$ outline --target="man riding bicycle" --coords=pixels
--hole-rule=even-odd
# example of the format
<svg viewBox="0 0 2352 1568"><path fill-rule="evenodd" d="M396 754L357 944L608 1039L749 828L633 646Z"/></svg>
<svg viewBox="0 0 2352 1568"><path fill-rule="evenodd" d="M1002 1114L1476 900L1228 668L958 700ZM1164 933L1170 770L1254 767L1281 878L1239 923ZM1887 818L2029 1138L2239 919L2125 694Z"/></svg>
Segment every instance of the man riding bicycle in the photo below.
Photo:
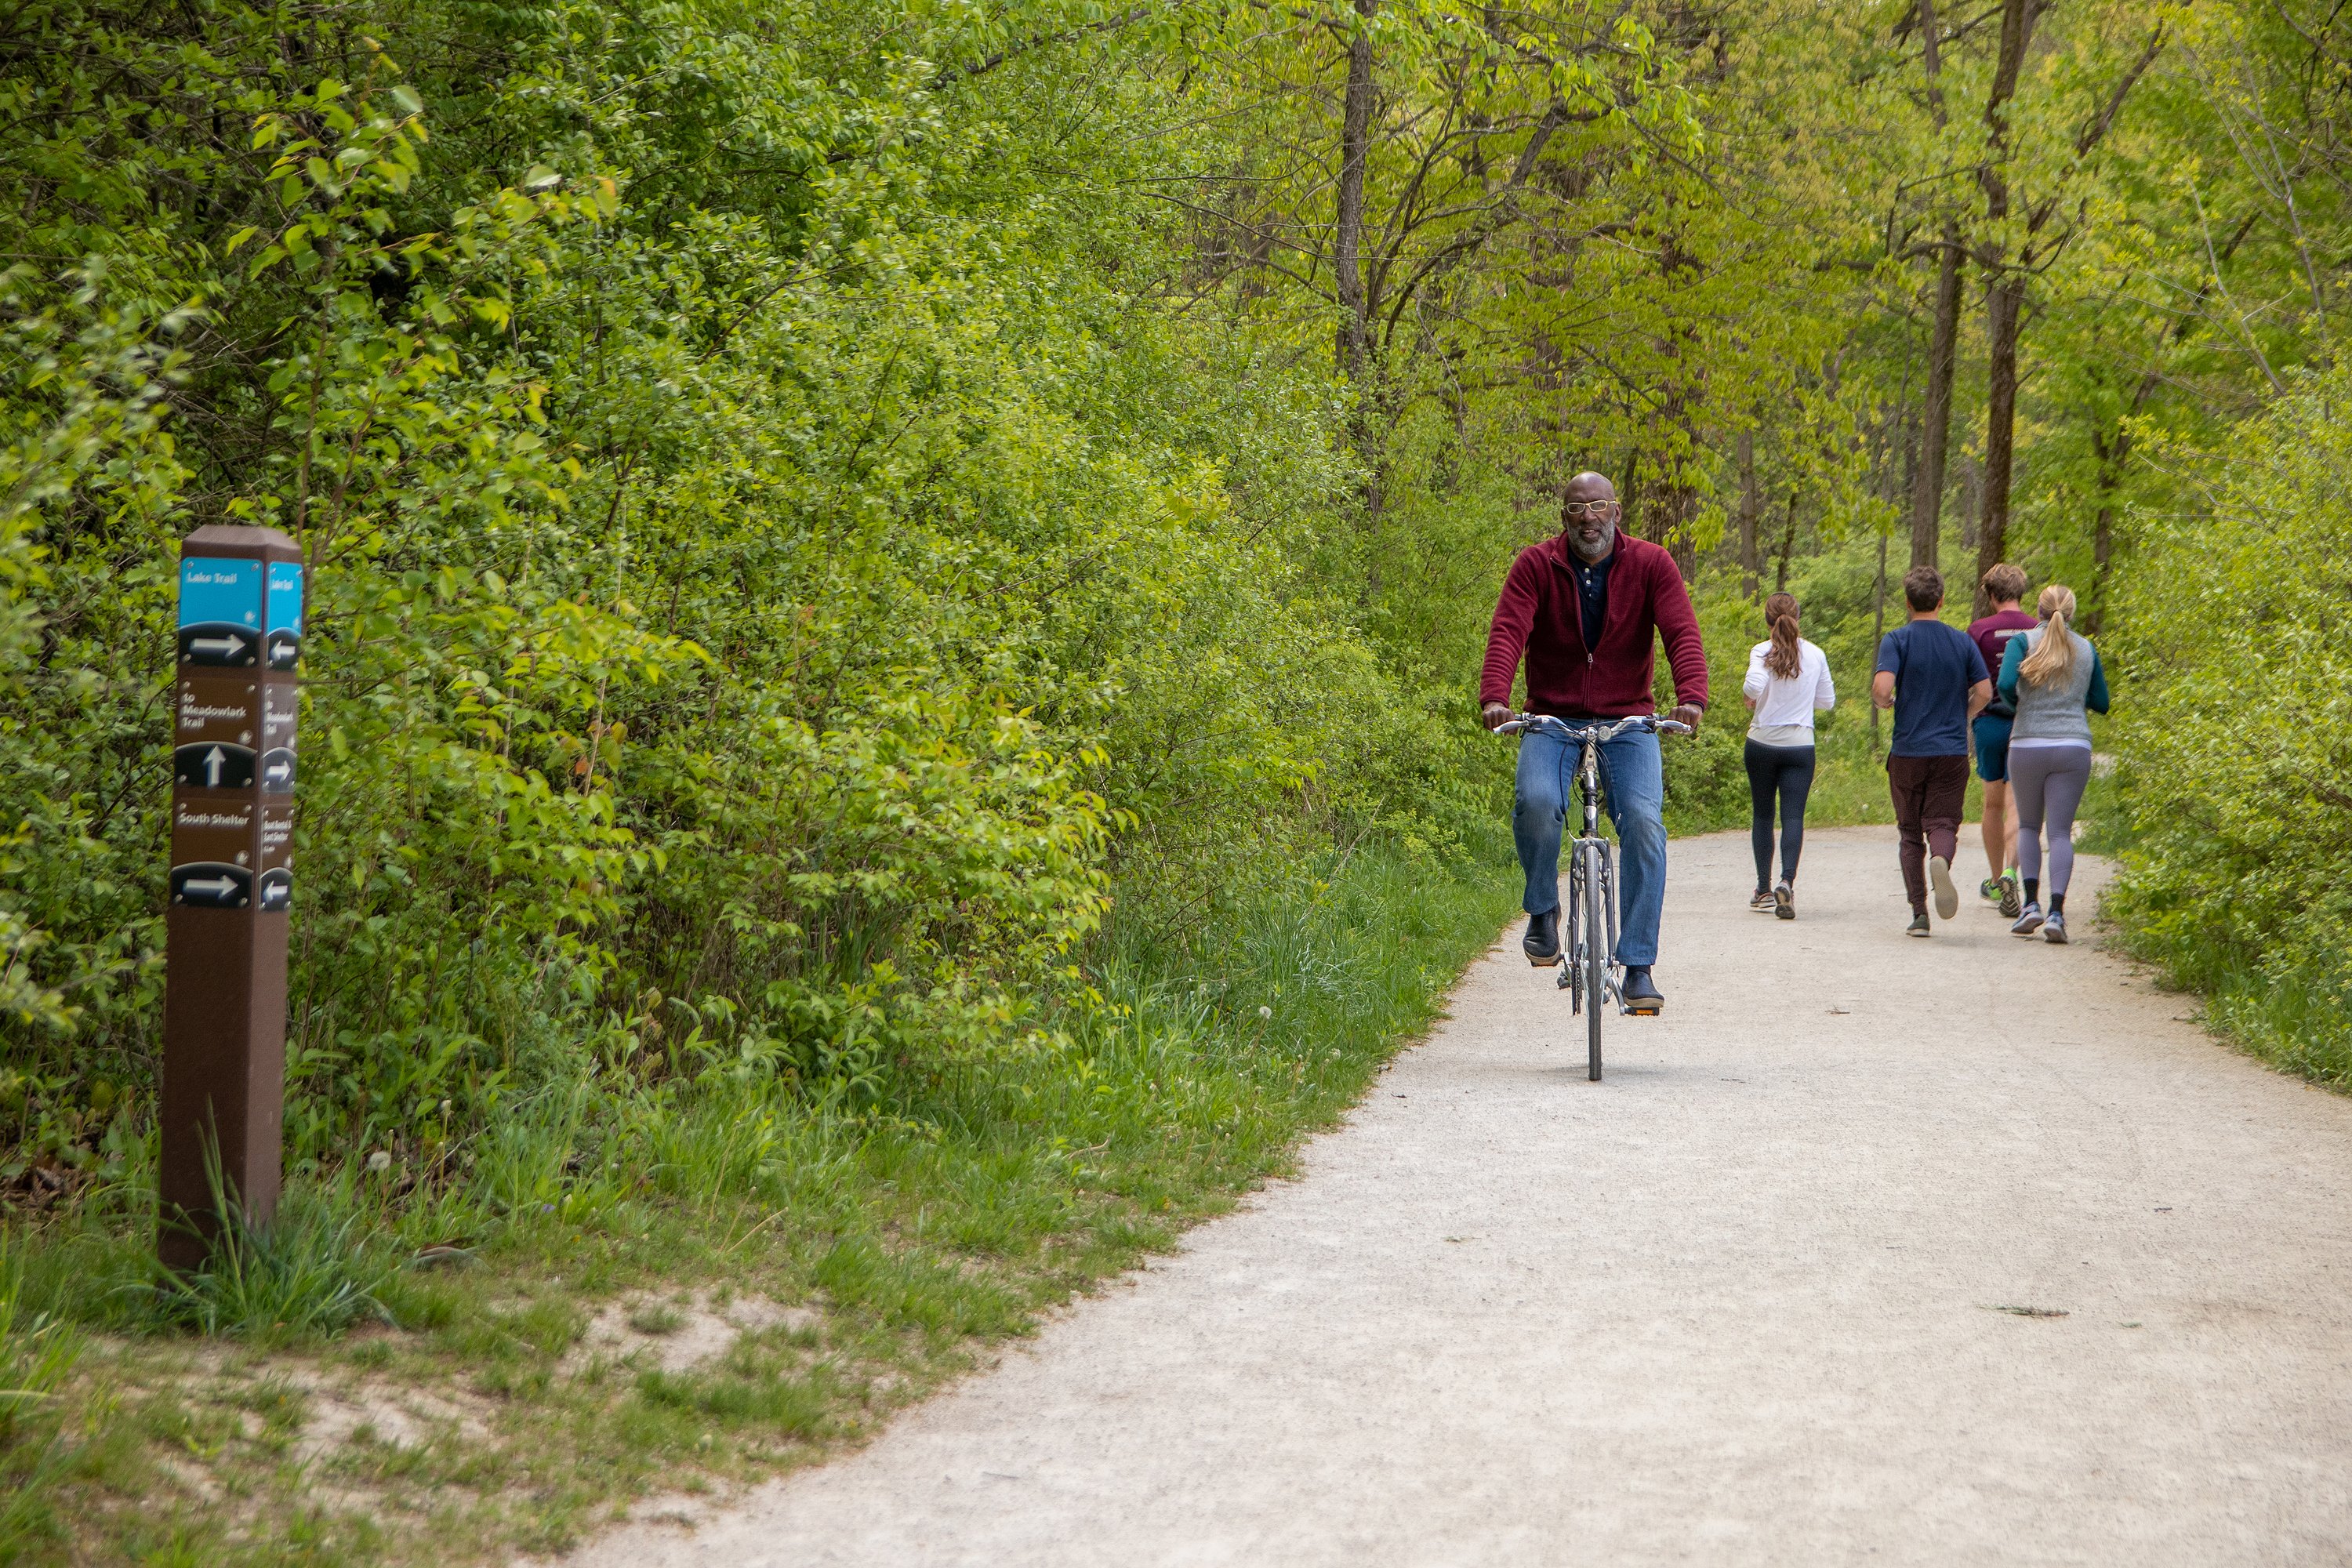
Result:
<svg viewBox="0 0 2352 1568"><path fill-rule="evenodd" d="M1610 479L1589 471L1570 480L1564 495L1561 534L1519 552L1507 576L1491 626L1480 688L1484 721L1492 730L1509 721L1511 687L1525 655L1528 711L1578 721L1654 714L1654 637L1665 642L1679 701L1671 717L1696 729L1708 697L1707 672L1697 621L1677 567L1665 548L1620 533L1621 507ZM1657 733L1643 729L1614 737L1601 747L1607 805L1622 847L1618 958L1625 965L1622 1001L1634 1011L1655 1011L1664 1001L1653 978L1666 868L1663 774ZM1523 906L1531 918L1522 946L1532 963L1542 966L1559 960L1559 863L1574 753L1568 742L1553 735L1528 732L1520 739L1514 814L1515 842L1526 879Z"/></svg>

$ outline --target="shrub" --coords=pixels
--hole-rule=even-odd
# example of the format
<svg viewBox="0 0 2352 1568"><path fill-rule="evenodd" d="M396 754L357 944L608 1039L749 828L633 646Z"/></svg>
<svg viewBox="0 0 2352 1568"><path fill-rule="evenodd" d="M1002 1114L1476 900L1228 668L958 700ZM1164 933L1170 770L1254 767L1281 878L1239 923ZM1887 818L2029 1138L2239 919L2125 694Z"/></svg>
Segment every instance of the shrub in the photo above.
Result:
<svg viewBox="0 0 2352 1568"><path fill-rule="evenodd" d="M2120 797L2128 814L2121 875L2106 903L2137 952L2159 964L2173 983L2215 994L2218 1016L2258 1049L2309 1075L2352 1084L2352 517L2341 484L2352 447L2345 409L2352 383L2341 373L2305 383L2241 429L2210 504L2151 520L2107 643L2131 686L2113 729Z"/></svg>

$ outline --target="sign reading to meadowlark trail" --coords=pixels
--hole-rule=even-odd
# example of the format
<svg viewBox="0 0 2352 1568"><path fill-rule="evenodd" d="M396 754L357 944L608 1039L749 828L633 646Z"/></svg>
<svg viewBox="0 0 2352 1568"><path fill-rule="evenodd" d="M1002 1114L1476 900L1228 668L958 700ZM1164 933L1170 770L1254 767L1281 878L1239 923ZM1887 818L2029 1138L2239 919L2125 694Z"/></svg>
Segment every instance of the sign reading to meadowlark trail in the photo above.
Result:
<svg viewBox="0 0 2352 1568"><path fill-rule="evenodd" d="M175 1269L200 1267L225 1224L215 1195L232 1201L250 1224L268 1220L279 1196L289 915L292 899L292 795L296 773L296 665L299 648L304 571L295 541L273 528L209 524L184 540L180 575L159 1183L159 1257Z"/></svg>

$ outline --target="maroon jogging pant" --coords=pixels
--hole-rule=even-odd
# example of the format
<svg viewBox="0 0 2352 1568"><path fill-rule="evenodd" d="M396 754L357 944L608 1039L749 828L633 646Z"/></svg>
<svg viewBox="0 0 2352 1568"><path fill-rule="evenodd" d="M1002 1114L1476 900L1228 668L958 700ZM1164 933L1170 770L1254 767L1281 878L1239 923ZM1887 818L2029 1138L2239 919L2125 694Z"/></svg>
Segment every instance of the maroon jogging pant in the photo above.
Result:
<svg viewBox="0 0 2352 1568"><path fill-rule="evenodd" d="M1927 906L1927 858L1931 853L1951 862L1957 858L1957 834L1964 808L1969 759L1961 754L1928 757L1889 756L1887 765L1891 796L1900 836L1900 860L1906 891L1915 915L1925 915Z"/></svg>

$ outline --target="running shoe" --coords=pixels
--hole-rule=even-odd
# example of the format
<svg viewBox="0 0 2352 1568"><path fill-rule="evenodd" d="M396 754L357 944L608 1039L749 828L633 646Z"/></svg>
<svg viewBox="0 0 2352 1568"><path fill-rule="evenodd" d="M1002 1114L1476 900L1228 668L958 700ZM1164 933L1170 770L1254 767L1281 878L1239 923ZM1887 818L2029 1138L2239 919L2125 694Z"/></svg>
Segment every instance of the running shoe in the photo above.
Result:
<svg viewBox="0 0 2352 1568"><path fill-rule="evenodd" d="M1787 921L1795 919L1793 887L1784 879L1772 891L1776 917Z"/></svg>
<svg viewBox="0 0 2352 1568"><path fill-rule="evenodd" d="M2001 894L1998 878L1989 877L1980 883L1979 897L1988 901L1998 901Z"/></svg>
<svg viewBox="0 0 2352 1568"><path fill-rule="evenodd" d="M2046 942L2054 944L2065 944L2069 942L2063 912L2053 911L2048 916L2043 925L2042 933Z"/></svg>
<svg viewBox="0 0 2352 1568"><path fill-rule="evenodd" d="M1928 918L1925 910L1915 914L1906 930L1907 935L1923 939L1931 935L1931 929Z"/></svg>
<svg viewBox="0 0 2352 1568"><path fill-rule="evenodd" d="M1928 863L1929 877L1934 889L1935 910L1938 918L1948 921L1954 918L1958 907L1958 892L1951 878L1949 862L1940 857L1930 857Z"/></svg>
<svg viewBox="0 0 2352 1568"><path fill-rule="evenodd" d="M2022 911L2022 896L2019 879L2014 870L2007 870L1997 880L2000 888L1999 901L2000 912L2005 917L2016 919Z"/></svg>
<svg viewBox="0 0 2352 1568"><path fill-rule="evenodd" d="M1753 894L1748 907L1753 910L1760 911L1772 911L1776 906L1776 900L1773 892L1760 886Z"/></svg>
<svg viewBox="0 0 2352 1568"><path fill-rule="evenodd" d="M2040 904L2036 901L2024 904L2021 915L2010 928L2011 934L2029 938L2046 922Z"/></svg>

